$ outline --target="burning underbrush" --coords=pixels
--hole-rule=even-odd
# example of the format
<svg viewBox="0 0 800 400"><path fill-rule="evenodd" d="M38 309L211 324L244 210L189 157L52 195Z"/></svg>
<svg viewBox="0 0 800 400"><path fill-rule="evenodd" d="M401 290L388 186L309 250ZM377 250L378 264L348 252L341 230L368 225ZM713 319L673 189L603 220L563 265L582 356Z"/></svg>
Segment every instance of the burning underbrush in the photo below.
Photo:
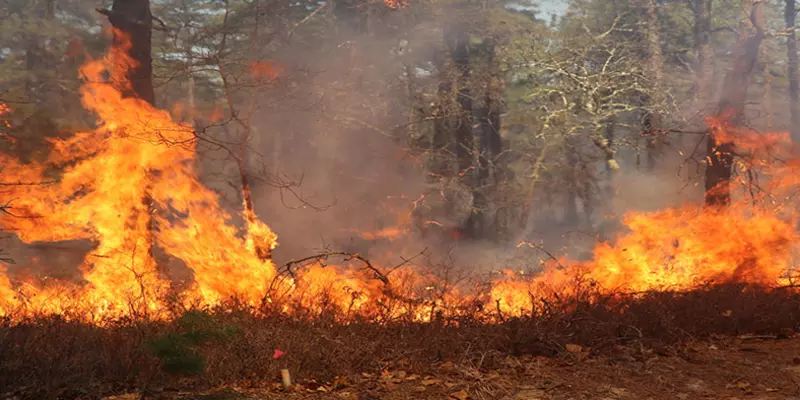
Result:
<svg viewBox="0 0 800 400"><path fill-rule="evenodd" d="M664 345L678 341L701 339L717 334L788 336L800 324L800 296L793 288L767 288L745 284L712 286L686 291L654 291L632 294L603 294L590 285L580 284L579 296L558 297L542 303L538 310L521 316L504 315L476 306L454 317L439 316L426 323L399 320L389 313L367 320L347 315L335 305L323 310L297 309L292 316L279 306L266 304L257 309L232 301L207 310L177 311L169 321L118 320L101 327L95 324L68 320L56 315L3 320L0 331L0 387L26 398L66 398L85 397L125 390L201 389L223 385L268 386L277 381L281 369L289 369L298 381L330 382L338 377L400 365L407 370L423 374L442 362L465 363L484 370L500 366L508 356L570 357L576 346L587 356L612 353L624 347L670 349ZM497 323L485 323L489 315ZM276 359L276 350L286 354Z"/></svg>

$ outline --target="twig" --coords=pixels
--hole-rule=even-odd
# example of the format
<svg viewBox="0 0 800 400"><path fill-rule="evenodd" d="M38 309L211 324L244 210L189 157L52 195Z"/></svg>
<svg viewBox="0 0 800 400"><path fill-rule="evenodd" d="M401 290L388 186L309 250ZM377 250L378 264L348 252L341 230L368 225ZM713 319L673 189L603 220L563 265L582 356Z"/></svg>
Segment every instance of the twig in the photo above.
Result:
<svg viewBox="0 0 800 400"><path fill-rule="evenodd" d="M354 259L361 261L367 269L371 270L376 276L376 278L386 285L389 286L389 281L385 274L378 269L368 260L359 254L358 253L336 252L328 252L307 257L297 260L291 260L284 265L284 270L293 277L292 267L296 265L303 264L309 261L320 261L332 256L340 256L345 257L347 262Z"/></svg>
<svg viewBox="0 0 800 400"><path fill-rule="evenodd" d="M329 4L329 2L325 2L322 6L319 7L300 21L295 24L288 32L287 34L287 38L291 36L295 30L297 28L301 25L305 23L312 18Z"/></svg>
<svg viewBox="0 0 800 400"><path fill-rule="evenodd" d="M558 265L559 269L567 269L560 261L560 260L547 250L541 246L535 243L527 241L523 241L516 247L520 247L524 245L534 248L544 253Z"/></svg>
<svg viewBox="0 0 800 400"><path fill-rule="evenodd" d="M53 181L31 182L25 182L21 181L15 182L1 182L0 180L0 186L29 186L48 185L57 183L55 182L57 181Z"/></svg>

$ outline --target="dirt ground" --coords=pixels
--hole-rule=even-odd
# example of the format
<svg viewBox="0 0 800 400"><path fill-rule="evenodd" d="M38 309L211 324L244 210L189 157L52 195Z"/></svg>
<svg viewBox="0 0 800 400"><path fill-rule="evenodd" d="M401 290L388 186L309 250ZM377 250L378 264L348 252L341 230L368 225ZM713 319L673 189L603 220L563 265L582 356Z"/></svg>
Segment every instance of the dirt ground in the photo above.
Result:
<svg viewBox="0 0 800 400"><path fill-rule="evenodd" d="M445 363L434 366L432 374L422 376L406 371L400 366L390 366L381 373L344 377L322 385L314 382L303 382L291 389L283 389L277 384L271 387L254 389L227 388L204 394L170 393L166 391L154 394L153 398L199 400L351 399L355 400L446 399L460 400L475 399L740 399L800 399L800 336L786 339L762 337L719 338L715 340L674 346L648 349L640 345L618 346L595 355L593 350L569 345L562 356L553 358L535 357L505 357L502 367L488 370L477 365L460 365ZM112 396L105 400L129 400L139 396Z"/></svg>
<svg viewBox="0 0 800 400"><path fill-rule="evenodd" d="M202 394L160 392L153 394L152 398L191 400L269 400L276 399L307 400L450 399L454 400L483 399L599 399L800 399L800 337L781 339L766 337L739 337L649 349L639 346L619 346L596 355L590 350L571 345L563 355L555 358L533 357L506 357L501 368L486 370L477 365L460 365L445 363L434 366L435 373L422 376L405 371L401 366L389 367L381 373L344 377L328 383L304 382L288 390L276 385L264 388L225 388ZM139 400L139 395L109 396L103 400Z"/></svg>

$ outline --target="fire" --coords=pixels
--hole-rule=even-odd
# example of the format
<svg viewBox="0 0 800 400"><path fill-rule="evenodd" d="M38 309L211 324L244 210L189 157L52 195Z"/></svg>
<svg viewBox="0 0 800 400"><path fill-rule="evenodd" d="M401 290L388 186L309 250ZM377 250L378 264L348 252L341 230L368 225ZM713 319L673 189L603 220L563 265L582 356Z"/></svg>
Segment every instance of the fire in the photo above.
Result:
<svg viewBox="0 0 800 400"><path fill-rule="evenodd" d="M87 62L79 72L87 79L80 92L84 107L95 115L99 121L95 130L75 133L70 139L52 139L52 151L44 163L26 164L1 153L4 181L24 183L4 186L6 199L13 199L5 208L11 215L0 220L1 227L28 243L40 241L89 240L96 246L83 261L84 286L64 282L47 284L31 279L14 283L0 267L0 315L76 313L94 321L123 316L168 318L166 298L175 290L161 272L154 248L182 261L193 273L193 284L179 296L184 305L215 306L233 297L252 306L281 302L283 312L318 314L330 309L341 315L392 318L410 314L417 321L430 321L438 311L458 314L459 307L480 302L483 309L514 316L534 310L539 300L574 294L578 281L590 282L603 293L695 289L707 283L746 282L769 286L786 285L798 236L790 195L797 189L800 160L788 153L788 137L783 134L762 135L725 125L722 119L709 119L715 135L734 141L745 156L741 169L761 171L764 177L755 190L752 181L738 181L747 194L727 209L707 209L692 205L651 213L630 213L624 218L628 231L613 243L598 243L592 262L571 262L566 258L547 263L540 274L505 272L483 294L469 291L410 264L384 270L352 259L336 266L311 265L291 272L277 270L270 257L277 244L277 235L247 207L236 216L223 209L216 194L201 183L196 169L195 135L191 127L174 121L168 112L122 94L125 82L103 83L103 76L121 77L120 69L133 66L125 47L113 49L106 58ZM404 213L397 226L360 234L366 240L391 239L407 234L409 221ZM268 77L277 71L268 64L254 64L254 72ZM10 110L0 103L0 114Z"/></svg>
<svg viewBox="0 0 800 400"><path fill-rule="evenodd" d="M256 255L254 240L266 242L265 247L275 247L275 235L263 223L247 219L248 241L243 240L239 229L232 224L232 217L219 206L217 195L200 183L195 168L194 133L190 127L173 122L168 112L157 109L142 100L124 97L118 87L103 83L102 76L109 70L118 71L111 76L120 77L119 69L133 66L126 49L115 49L104 59L87 62L79 72L88 79L81 89L82 104L100 120L95 131L77 133L73 138L53 141L53 151L43 165L22 165L5 155L3 175L28 182L45 182L50 169L64 168L57 183L14 187L6 195L17 199L12 206L24 214L22 218L4 218L3 229L16 233L25 242L89 239L98 245L83 263L84 278L89 283L78 293L82 304L98 314L158 313L161 308L159 301L169 288L169 282L160 276L151 250L155 244L194 270L195 286L190 290L210 305L234 295L244 295L250 301L260 300L275 272L274 264ZM32 298L48 298L48 288L38 288Z"/></svg>
<svg viewBox="0 0 800 400"><path fill-rule="evenodd" d="M384 3L388 8L393 9L400 9L408 7L408 1L406 0L384 0Z"/></svg>
<svg viewBox="0 0 800 400"><path fill-rule="evenodd" d="M281 68L276 66L275 64L269 61L255 61L250 64L250 73L253 77L262 79L266 78L270 79L274 79L281 73Z"/></svg>

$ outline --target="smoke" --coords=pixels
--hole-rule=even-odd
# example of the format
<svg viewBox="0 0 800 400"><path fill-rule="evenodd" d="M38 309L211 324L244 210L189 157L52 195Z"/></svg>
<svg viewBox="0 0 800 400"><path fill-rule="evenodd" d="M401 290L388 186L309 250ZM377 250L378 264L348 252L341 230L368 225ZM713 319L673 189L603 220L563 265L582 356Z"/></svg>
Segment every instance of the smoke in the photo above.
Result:
<svg viewBox="0 0 800 400"><path fill-rule="evenodd" d="M516 250L511 241L467 241L452 232L463 220L444 204L461 201L465 194L452 184L431 176L425 165L425 158L410 142L409 127L423 133L433 129L430 122L419 122L412 112L406 68L416 69L413 85L435 87L438 83L435 71L416 68L429 68L443 47L440 39L443 20L435 20L400 33L390 27L369 36L356 29L339 28L335 36L310 48L296 49L277 57L287 68L278 85L262 94L270 105L255 122L259 135L253 144L271 174L282 174L299 185L282 189L262 182L255 189L256 212L280 235L275 257L278 264L327 250L356 252L388 264L398 264L416 255L415 262L430 264L452 264L471 269L519 268L522 264L513 260L526 250Z"/></svg>
<svg viewBox="0 0 800 400"><path fill-rule="evenodd" d="M686 152L684 143L677 141L663 150L656 169L644 172L635 165L636 154L620 152L622 168L615 173L609 198L592 194L592 221L566 221L563 215L564 199L556 199L551 209L534 204L531 228L522 235L478 241L460 238L446 233L460 222L439 205L444 201L455 201L445 182L431 178L423 163L424 159L409 144L410 103L404 67L433 65L442 54L442 27L450 21L440 16L409 30L408 21L395 21L368 35L356 28L339 27L335 35L313 44L292 44L274 57L284 71L275 85L260 91L262 108L253 124L257 133L251 145L257 155L252 159L251 171L263 173L263 178L282 176L296 184L284 189L263 181L254 183L256 213L279 234L279 245L274 254L277 264L328 250L356 252L393 263L426 250L428 264L449 263L468 269L484 270L505 268L522 269L538 266L541 261L567 253L574 259L590 259L597 240L612 240L622 229L620 217L629 210L654 210L696 200L698 192L685 159L678 150ZM389 229L398 229L392 237L368 238L369 234ZM435 70L431 77L418 77L417 85L437 85ZM517 248L519 241L532 241L549 253L525 246ZM415 219L419 207L427 207L421 221ZM541 192L553 189L546 187L534 194L536 203L541 200ZM580 213L590 206L578 200ZM426 221L435 233L423 232ZM422 122L415 129L432 129ZM598 172L604 168L602 161L595 164ZM631 135L620 130L619 135Z"/></svg>

